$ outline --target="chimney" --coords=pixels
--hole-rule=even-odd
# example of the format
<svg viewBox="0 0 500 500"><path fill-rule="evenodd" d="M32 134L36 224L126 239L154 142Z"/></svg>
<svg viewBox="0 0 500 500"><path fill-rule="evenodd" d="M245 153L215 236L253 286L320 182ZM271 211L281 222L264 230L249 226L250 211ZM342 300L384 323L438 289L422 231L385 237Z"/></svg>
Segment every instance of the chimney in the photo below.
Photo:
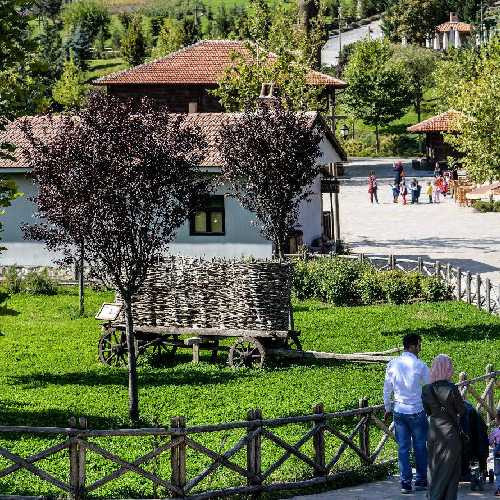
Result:
<svg viewBox="0 0 500 500"><path fill-rule="evenodd" d="M450 12L450 22L458 22L459 20L457 15L456 12Z"/></svg>
<svg viewBox="0 0 500 500"><path fill-rule="evenodd" d="M197 113L198 111L198 103L196 102L189 102L188 107L188 113Z"/></svg>
<svg viewBox="0 0 500 500"><path fill-rule="evenodd" d="M261 88L261 92L259 97L257 101L257 109L274 109L279 108L281 104L279 99L276 94L277 88L273 82L267 82L262 84Z"/></svg>

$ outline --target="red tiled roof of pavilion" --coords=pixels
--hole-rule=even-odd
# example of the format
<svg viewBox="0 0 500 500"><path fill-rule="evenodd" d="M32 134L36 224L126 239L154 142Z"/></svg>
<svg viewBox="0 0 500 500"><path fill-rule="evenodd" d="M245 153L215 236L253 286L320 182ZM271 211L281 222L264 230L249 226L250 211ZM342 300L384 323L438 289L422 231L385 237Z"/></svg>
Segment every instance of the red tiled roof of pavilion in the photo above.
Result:
<svg viewBox="0 0 500 500"><path fill-rule="evenodd" d="M136 84L145 85L159 84L170 85L216 85L219 79L223 76L224 72L232 63L232 52L239 52L245 55L250 54L243 41L223 40L204 40L181 49L163 58L99 78L92 83L99 85L132 85ZM332 88L341 88L347 85L344 81L316 71L310 70L306 82L312 85L321 85ZM275 60L277 56L273 53L268 53L269 60Z"/></svg>
<svg viewBox="0 0 500 500"><path fill-rule="evenodd" d="M436 27L436 31L441 32L448 32L454 30L461 32L467 33L471 33L472 29L472 25L467 23L457 21L453 22L448 21Z"/></svg>
<svg viewBox="0 0 500 500"><path fill-rule="evenodd" d="M440 132L449 132L453 130L453 122L462 115L460 112L451 110L425 120L412 126L407 127L407 131L413 133Z"/></svg>
<svg viewBox="0 0 500 500"><path fill-rule="evenodd" d="M235 122L241 117L242 113L191 113L183 115L185 119L181 126L198 127L203 135L207 144L207 150L204 158L199 166L220 166L222 161L218 147L217 138L224 127ZM0 133L0 142L8 142L17 146L14 155L17 161L5 159L0 159L0 168L24 167L23 162L26 158L23 154L23 148L27 147L29 143L20 125L25 119L35 124L35 135L50 134L54 127L47 116L33 116L20 118L8 124L5 130ZM318 112L305 112L308 125L312 127L319 123L326 137L332 144L343 160L347 159L345 153L335 137L323 120Z"/></svg>

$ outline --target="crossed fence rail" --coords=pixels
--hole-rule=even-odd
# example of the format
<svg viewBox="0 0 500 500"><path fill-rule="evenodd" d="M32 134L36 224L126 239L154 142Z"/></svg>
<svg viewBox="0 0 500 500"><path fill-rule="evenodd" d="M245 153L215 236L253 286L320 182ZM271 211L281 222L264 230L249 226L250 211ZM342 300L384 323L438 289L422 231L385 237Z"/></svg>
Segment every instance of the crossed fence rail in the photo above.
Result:
<svg viewBox="0 0 500 500"><path fill-rule="evenodd" d="M359 253L346 255L324 254L299 254L289 255L289 257L310 258L323 258L336 257L370 263L379 271L396 270L407 272L418 272L425 276L437 276L443 279L451 288L455 299L463 301L476 306L480 309L492 314L500 315L500 284L494 284L488 278L484 278L479 274L474 274L459 267L454 267L449 263L444 263L438 260L432 261L426 261L421 258L413 259L398 257L392 254L385 256L381 256Z"/></svg>
<svg viewBox="0 0 500 500"><path fill-rule="evenodd" d="M158 488L163 488L162 495L175 498L200 499L294 489L329 482L347 474L355 468L346 468L343 458L348 452L364 468L376 465L385 465L393 462L395 448L386 450L388 442L395 441L392 423L389 427L382 420L383 406L368 406L368 398L362 398L357 409L331 413L325 412L322 404L315 406L312 414L264 420L260 409L249 411L246 420L219 424L188 427L184 417L173 417L169 428L151 428L96 430L88 429L86 419L72 419L68 428L50 427L0 426L0 437L58 436L62 441L26 458L0 444L0 455L12 464L0 470L0 480L19 471L26 471L76 500L82 499L108 484L117 481L126 473L133 473L152 485L152 495L158 495ZM464 397L469 394L477 401L476 409L485 415L488 424L494 420L496 408L500 403L497 390L500 386L500 372L488 365L485 375L468 380L466 373L461 373L458 386ZM134 459L126 459L110 448L109 439L126 439L130 437L153 441L152 450ZM284 482L275 481L275 474L292 457L308 469L300 479ZM61 452L66 463L67 479L48 472L40 466L39 462ZM239 431L239 435L226 451L214 450L214 443L202 438L223 431ZM232 486L211 489L204 481L214 476L220 468L234 473L236 478ZM279 435L279 428L300 425L300 438L291 443L288 438ZM264 450L269 443L279 450L279 458L265 456ZM194 470L192 454L202 455L208 462ZM104 468L101 463L97 468L94 462L103 460L113 465L114 470ZM157 461L165 455L168 466L160 469ZM91 479L87 473L91 465L93 473ZM485 384L484 390L480 393L479 384ZM109 440L104 444L98 440L103 438ZM96 469L101 473L96 478Z"/></svg>

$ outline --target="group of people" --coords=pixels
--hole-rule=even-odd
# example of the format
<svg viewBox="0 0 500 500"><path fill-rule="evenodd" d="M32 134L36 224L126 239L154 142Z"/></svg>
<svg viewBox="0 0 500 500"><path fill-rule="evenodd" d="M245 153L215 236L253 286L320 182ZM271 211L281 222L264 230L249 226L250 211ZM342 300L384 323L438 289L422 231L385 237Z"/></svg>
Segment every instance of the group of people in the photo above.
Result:
<svg viewBox="0 0 500 500"><path fill-rule="evenodd" d="M430 370L424 362L419 359L422 341L418 334L408 334L403 339L404 351L400 356L390 361L386 370L384 389L385 422L393 415L396 440L398 444L398 459L402 493L412 493L413 472L410 463L410 452L413 447L416 470L414 485L416 491L428 490L427 497L431 500L453 500L457 498L459 480L470 465L461 462L467 447L465 423L470 426L470 419L466 416L476 411L471 405L463 399L456 385L451 382L453 371L452 361L448 355L440 354L434 359ZM481 469L486 473L486 458L488 454L488 444L492 446L494 454L496 490L495 496L500 497L500 410L497 411L496 426L488 438L484 424L484 438L476 433L476 447L484 441L485 454L479 453L483 458L478 457Z"/></svg>
<svg viewBox="0 0 500 500"><path fill-rule="evenodd" d="M415 178L407 185L405 172L401 161L396 161L393 166L395 174L394 180L390 187L392 191L393 201L396 204L401 196L403 206L407 204L407 198L410 193L411 199L411 204L419 204L422 187L416 178ZM428 197L428 203L439 203L441 196L446 197L449 187L449 179L439 169L435 174L434 180L427 182L425 193ZM368 178L368 191L371 203L379 203L378 196L378 182L374 171L371 171Z"/></svg>

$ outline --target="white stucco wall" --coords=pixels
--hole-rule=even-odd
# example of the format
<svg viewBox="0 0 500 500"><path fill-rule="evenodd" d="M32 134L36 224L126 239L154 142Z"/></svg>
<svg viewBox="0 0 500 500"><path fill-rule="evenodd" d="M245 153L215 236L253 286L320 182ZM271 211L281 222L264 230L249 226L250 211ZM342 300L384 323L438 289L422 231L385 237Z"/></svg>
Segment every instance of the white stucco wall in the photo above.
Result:
<svg viewBox="0 0 500 500"><path fill-rule="evenodd" d="M169 246L169 253L196 256L214 257L215 256L230 257L253 256L259 258L271 257L272 251L272 244L261 236L258 227L252 223L254 215L242 207L238 201L231 197L225 197L225 236L190 236L188 221L179 229L176 238ZM33 214L35 206L27 199L35 194L36 189L29 177L20 172L4 175L14 180L24 195L13 202L12 206L6 209L6 214L2 219L5 229L1 236L1 245L7 248L0 256L0 265L51 265L57 256L47 251L43 243L24 241L20 224L34 222ZM322 235L322 201L320 180L319 175L312 186L313 195L310 202L303 202L300 208L299 223L297 227L303 231L305 244L310 245L313 240ZM340 161L340 157L330 142L323 140L321 144L321 156L317 162L322 165ZM229 188L222 186L215 194L229 194Z"/></svg>

